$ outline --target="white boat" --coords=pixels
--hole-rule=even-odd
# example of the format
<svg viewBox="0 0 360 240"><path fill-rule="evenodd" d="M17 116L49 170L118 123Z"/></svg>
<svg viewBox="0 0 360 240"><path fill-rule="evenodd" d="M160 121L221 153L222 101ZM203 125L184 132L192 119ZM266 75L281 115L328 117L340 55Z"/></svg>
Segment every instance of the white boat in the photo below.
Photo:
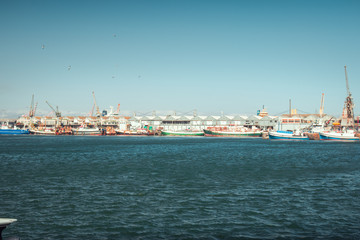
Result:
<svg viewBox="0 0 360 240"><path fill-rule="evenodd" d="M35 129L31 129L29 130L30 134L39 135L56 135L56 133L55 129L51 128L37 128Z"/></svg>
<svg viewBox="0 0 360 240"><path fill-rule="evenodd" d="M321 141L322 140L327 140L344 141L358 141L360 140L359 137L358 138L353 130L348 130L344 132L339 131L321 132L319 133Z"/></svg>
<svg viewBox="0 0 360 240"><path fill-rule="evenodd" d="M97 135L101 134L101 130L98 128L93 128L82 126L78 128L73 128L72 131L74 135Z"/></svg>
<svg viewBox="0 0 360 240"><path fill-rule="evenodd" d="M267 134L269 134L269 139L287 140L309 140L308 136L306 134L298 132L298 131L293 132L289 131L276 131L271 132L271 131Z"/></svg>
<svg viewBox="0 0 360 240"><path fill-rule="evenodd" d="M6 227L12 223L16 222L18 220L16 219L4 218L0 218L0 239L4 239L2 237L2 232ZM6 238L9 239L19 239L15 237L10 237L12 238Z"/></svg>
<svg viewBox="0 0 360 240"><path fill-rule="evenodd" d="M194 131L190 130L174 131L168 130L162 130L161 133L161 135L168 136L204 136L204 132L203 131L199 131L195 130Z"/></svg>
<svg viewBox="0 0 360 240"><path fill-rule="evenodd" d="M154 135L154 133L153 131L149 131L146 129L138 129L136 130L115 130L115 131L117 135L128 136L147 136Z"/></svg>
<svg viewBox="0 0 360 240"><path fill-rule="evenodd" d="M261 137L263 132L259 129L255 127L249 128L241 126L233 127L235 126L225 127L220 127L214 126L216 127L207 127L209 128L202 130L204 131L204 135L208 137L235 137L244 138L251 137L249 138L256 137Z"/></svg>

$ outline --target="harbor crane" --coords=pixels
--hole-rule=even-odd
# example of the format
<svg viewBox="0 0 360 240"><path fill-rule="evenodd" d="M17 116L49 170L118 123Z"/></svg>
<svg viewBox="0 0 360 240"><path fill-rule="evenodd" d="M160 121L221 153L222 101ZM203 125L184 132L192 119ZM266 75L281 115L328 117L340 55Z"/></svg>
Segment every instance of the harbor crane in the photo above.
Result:
<svg viewBox="0 0 360 240"><path fill-rule="evenodd" d="M120 109L120 104L118 104L117 109L115 113L115 115L119 115Z"/></svg>
<svg viewBox="0 0 360 240"><path fill-rule="evenodd" d="M94 105L96 108L96 116L98 117L102 116L101 115L98 105L97 106L94 90L92 93L94 100Z"/></svg>
<svg viewBox="0 0 360 240"><path fill-rule="evenodd" d="M29 117L31 118L35 116L36 109L37 105L37 102L34 107L34 93L32 96L32 99L29 112Z"/></svg>
<svg viewBox="0 0 360 240"><path fill-rule="evenodd" d="M61 117L61 112L59 112L58 107L59 106L56 106L56 110L50 105L48 101L45 102L49 105L49 106L55 113L56 117L59 118Z"/></svg>
<svg viewBox="0 0 360 240"><path fill-rule="evenodd" d="M347 92L347 96L344 105L344 107L343 118L346 113L347 122L349 125L353 125L354 123L354 116L353 111L354 105L352 96L350 90L349 86L347 73L346 69L346 65L344 66L345 70L346 88Z"/></svg>

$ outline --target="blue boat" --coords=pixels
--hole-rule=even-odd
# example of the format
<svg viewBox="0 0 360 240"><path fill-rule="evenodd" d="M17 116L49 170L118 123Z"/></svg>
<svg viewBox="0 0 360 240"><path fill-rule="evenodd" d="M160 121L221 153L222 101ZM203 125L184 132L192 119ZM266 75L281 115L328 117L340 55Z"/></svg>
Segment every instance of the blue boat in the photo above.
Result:
<svg viewBox="0 0 360 240"><path fill-rule="evenodd" d="M0 134L8 134L13 135L24 134L28 134L30 133L28 129L0 129Z"/></svg>
<svg viewBox="0 0 360 240"><path fill-rule="evenodd" d="M0 134L16 135L21 134L28 134L30 133L28 129L20 129L15 126L8 125L10 124L8 123L3 123L0 127Z"/></svg>
<svg viewBox="0 0 360 240"><path fill-rule="evenodd" d="M300 133L288 131L277 131L275 132L269 132L269 139L286 140L309 140L309 138L304 133Z"/></svg>

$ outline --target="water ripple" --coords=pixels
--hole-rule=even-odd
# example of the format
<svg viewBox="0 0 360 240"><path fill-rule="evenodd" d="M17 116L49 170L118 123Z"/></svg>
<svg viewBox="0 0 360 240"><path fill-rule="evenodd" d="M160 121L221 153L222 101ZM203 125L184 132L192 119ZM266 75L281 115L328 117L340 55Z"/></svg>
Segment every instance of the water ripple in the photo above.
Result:
<svg viewBox="0 0 360 240"><path fill-rule="evenodd" d="M4 231L4 235L16 235L24 239L237 239L296 239L300 238L321 239L359 239L360 199L360 145L351 143L325 143L320 141L294 142L277 142L258 139L173 138L151 137L147 138L105 137L40 137L34 136L5 137L0 136L1 175L0 198L2 202L1 217L13 217L19 220Z"/></svg>

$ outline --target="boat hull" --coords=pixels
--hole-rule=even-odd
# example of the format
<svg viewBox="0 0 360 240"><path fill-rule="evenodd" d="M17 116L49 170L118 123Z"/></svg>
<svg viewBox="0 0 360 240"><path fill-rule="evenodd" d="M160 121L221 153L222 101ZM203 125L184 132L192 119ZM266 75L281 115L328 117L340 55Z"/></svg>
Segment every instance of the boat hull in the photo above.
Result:
<svg viewBox="0 0 360 240"><path fill-rule="evenodd" d="M55 131L51 131L35 130L30 130L30 134L37 135L56 135Z"/></svg>
<svg viewBox="0 0 360 240"><path fill-rule="evenodd" d="M334 132L324 133L326 132L321 132L320 134L319 132L320 138L321 140L325 140L342 141L359 141L360 139L360 138L355 136L355 134L340 133Z"/></svg>
<svg viewBox="0 0 360 240"><path fill-rule="evenodd" d="M161 135L166 136L204 136L204 132L197 132L185 131L181 132L169 131L163 131L162 130Z"/></svg>
<svg viewBox="0 0 360 240"><path fill-rule="evenodd" d="M307 135L310 141L311 140L320 140L320 136L319 133L307 133Z"/></svg>
<svg viewBox="0 0 360 240"><path fill-rule="evenodd" d="M269 139L284 140L308 140L310 139L306 136L301 136L292 134L294 133L277 132L269 132Z"/></svg>
<svg viewBox="0 0 360 240"><path fill-rule="evenodd" d="M73 130L73 135L100 135L101 133L101 131L96 129L92 130L88 129L90 130L75 130L77 129Z"/></svg>
<svg viewBox="0 0 360 240"><path fill-rule="evenodd" d="M129 131L116 131L116 135L123 136L153 136L154 134L154 132L145 132L139 131L141 132Z"/></svg>
<svg viewBox="0 0 360 240"><path fill-rule="evenodd" d="M29 130L17 129L0 129L0 134L15 135L24 134L28 134L30 133Z"/></svg>
<svg viewBox="0 0 360 240"><path fill-rule="evenodd" d="M234 137L245 138L260 137L262 136L262 132L240 132L222 131L218 131L204 130L204 135L210 137Z"/></svg>

